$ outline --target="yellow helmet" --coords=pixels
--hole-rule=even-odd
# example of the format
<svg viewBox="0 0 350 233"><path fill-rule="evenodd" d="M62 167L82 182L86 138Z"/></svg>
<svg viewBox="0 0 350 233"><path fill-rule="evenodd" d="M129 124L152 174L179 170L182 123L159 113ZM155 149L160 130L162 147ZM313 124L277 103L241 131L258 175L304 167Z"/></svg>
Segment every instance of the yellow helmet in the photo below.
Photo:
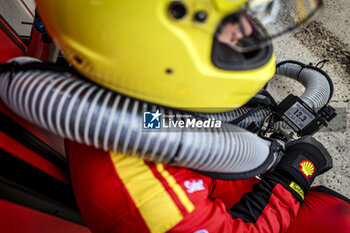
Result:
<svg viewBox="0 0 350 233"><path fill-rule="evenodd" d="M150 102L167 106L195 111L218 112L235 108L241 106L254 96L275 73L275 63L270 38L293 27L308 18L321 4L320 0L295 1L289 0L257 0L251 1L241 0L103 0L36 0L39 13L50 34L73 66L86 77L99 84L123 94ZM269 34L261 25L267 26L284 17L282 9L286 9L286 4L299 4L287 9L294 9L289 21L285 17L282 30L278 29ZM303 2L303 7L297 2Z"/></svg>

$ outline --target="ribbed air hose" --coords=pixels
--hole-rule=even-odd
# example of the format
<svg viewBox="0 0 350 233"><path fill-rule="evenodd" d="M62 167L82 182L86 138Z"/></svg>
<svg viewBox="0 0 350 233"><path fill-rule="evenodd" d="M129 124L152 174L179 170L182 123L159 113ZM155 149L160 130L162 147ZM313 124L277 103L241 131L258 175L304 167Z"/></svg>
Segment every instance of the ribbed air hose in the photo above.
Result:
<svg viewBox="0 0 350 233"><path fill-rule="evenodd" d="M133 99L124 96L84 80L71 78L68 74L46 70L29 70L23 71L19 70L14 72L9 71L0 73L0 96L2 101L16 113L31 122L63 137L110 151L124 153L151 161L171 164L203 171L226 173L230 174L229 179L240 179L255 176L272 166L275 160L274 154L270 152L270 142L238 127L223 123L221 128L200 128L175 131L162 130L147 131L143 130L143 111L148 110L154 110L159 109L161 113L169 115L176 114L175 110L162 108ZM37 61L29 58L16 58L16 63L23 63Z"/></svg>
<svg viewBox="0 0 350 233"><path fill-rule="evenodd" d="M285 63L277 68L276 74L288 77L293 79L301 83L305 87L305 91L300 97L307 105L316 111L323 107L323 106L327 104L331 97L332 93L331 87L332 85L331 80L326 79L325 75L316 70L308 68L304 68L299 65L290 63ZM278 64L290 60L282 57L277 57L276 62ZM300 63L306 66L308 64Z"/></svg>
<svg viewBox="0 0 350 233"><path fill-rule="evenodd" d="M276 64L287 62L276 69L276 74L291 78L299 82L305 87L305 91L300 97L307 105L317 112L321 108L326 105L332 96L332 85L331 80L327 78L324 74L314 69L308 68L306 63L298 62L298 64L289 63L290 59L279 57L277 57ZM253 109L251 108L240 108L229 112L210 114L212 113L204 114L198 114L201 116L207 118L212 118L220 120L224 122L230 122L236 119L242 115L247 113ZM266 117L270 114L270 109L266 108L255 112L248 116L248 117L237 124L239 127L246 128L253 122L255 122L259 125L261 125ZM286 126L286 122L276 122L272 129L276 130L282 126Z"/></svg>

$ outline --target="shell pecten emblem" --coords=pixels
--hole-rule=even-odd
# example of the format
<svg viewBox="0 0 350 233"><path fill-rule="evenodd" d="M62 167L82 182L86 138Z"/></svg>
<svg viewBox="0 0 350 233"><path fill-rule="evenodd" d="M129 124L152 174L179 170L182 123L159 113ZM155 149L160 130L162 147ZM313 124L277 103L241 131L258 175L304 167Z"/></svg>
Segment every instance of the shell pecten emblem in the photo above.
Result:
<svg viewBox="0 0 350 233"><path fill-rule="evenodd" d="M306 178L309 178L313 176L315 171L315 166L311 161L307 160L304 160L299 163L300 167L300 169L299 169Z"/></svg>

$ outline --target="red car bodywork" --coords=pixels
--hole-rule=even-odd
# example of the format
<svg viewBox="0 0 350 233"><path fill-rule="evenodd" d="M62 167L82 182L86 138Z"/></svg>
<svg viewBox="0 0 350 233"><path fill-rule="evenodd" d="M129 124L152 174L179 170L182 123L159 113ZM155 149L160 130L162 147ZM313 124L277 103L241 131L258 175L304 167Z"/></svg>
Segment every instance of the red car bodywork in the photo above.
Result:
<svg viewBox="0 0 350 233"><path fill-rule="evenodd" d="M17 233L21 232L32 233L57 233L61 232L70 233L86 233L90 232L86 227L78 211L70 184L68 172L68 167L66 159L58 145L63 148L63 139L52 135L32 125L16 115L11 111L0 101L0 232L7 233ZM4 63L12 58L26 55L27 50L27 46L5 20L0 15L0 62ZM49 47L41 44L40 40L36 40L40 49ZM46 54L45 51L40 51L36 54ZM37 39L37 33L32 33Z"/></svg>

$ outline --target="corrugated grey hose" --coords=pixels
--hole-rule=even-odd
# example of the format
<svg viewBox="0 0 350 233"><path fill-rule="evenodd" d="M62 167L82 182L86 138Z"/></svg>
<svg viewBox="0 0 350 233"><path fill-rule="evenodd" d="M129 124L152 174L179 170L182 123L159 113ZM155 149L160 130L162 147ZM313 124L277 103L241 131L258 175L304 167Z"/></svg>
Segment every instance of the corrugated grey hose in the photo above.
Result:
<svg viewBox="0 0 350 233"><path fill-rule="evenodd" d="M331 89L330 84L326 77L321 73L315 70L308 68L303 68L296 64L286 63L281 66L276 70L276 74L291 78L299 82L305 87L305 91L300 97L307 105L317 112L321 108L328 103L331 96ZM228 122L232 121L252 110L252 108L240 108L229 112L210 114L198 114L201 116L207 118L212 118L220 120L224 122ZM262 109L252 114L237 124L239 127L246 128L253 122L255 122L259 125L261 125L266 117L268 116L271 111L267 108L266 109ZM277 57L276 64L286 61L291 60L281 57ZM286 126L286 122L276 122L276 124L273 128L282 126Z"/></svg>
<svg viewBox="0 0 350 233"><path fill-rule="evenodd" d="M276 159L274 154L270 152L270 142L240 128L224 123L220 129L192 129L170 132L163 129L159 131L145 132L142 128L142 117L145 109L158 109L165 114L174 114L173 110L161 108L133 99L121 95L83 80L74 79L64 73L49 71L30 70L14 72L4 72L0 74L0 96L2 101L16 113L31 122L63 137L110 151L125 153L151 161L171 164L203 171L236 174L245 173L250 171L249 176L236 176L240 178L246 178L254 176L264 171L272 166ZM16 63L23 63L37 61L29 58L15 58Z"/></svg>
<svg viewBox="0 0 350 233"><path fill-rule="evenodd" d="M288 77L293 79L301 83L305 88L305 92L299 97L310 107L316 111L323 107L323 106L327 104L331 96L331 89L330 84L326 77L321 73L315 70L307 68L303 68L297 64L286 63L278 68L276 71L276 74ZM277 64L286 61L291 60L281 57L277 57L276 62Z"/></svg>

